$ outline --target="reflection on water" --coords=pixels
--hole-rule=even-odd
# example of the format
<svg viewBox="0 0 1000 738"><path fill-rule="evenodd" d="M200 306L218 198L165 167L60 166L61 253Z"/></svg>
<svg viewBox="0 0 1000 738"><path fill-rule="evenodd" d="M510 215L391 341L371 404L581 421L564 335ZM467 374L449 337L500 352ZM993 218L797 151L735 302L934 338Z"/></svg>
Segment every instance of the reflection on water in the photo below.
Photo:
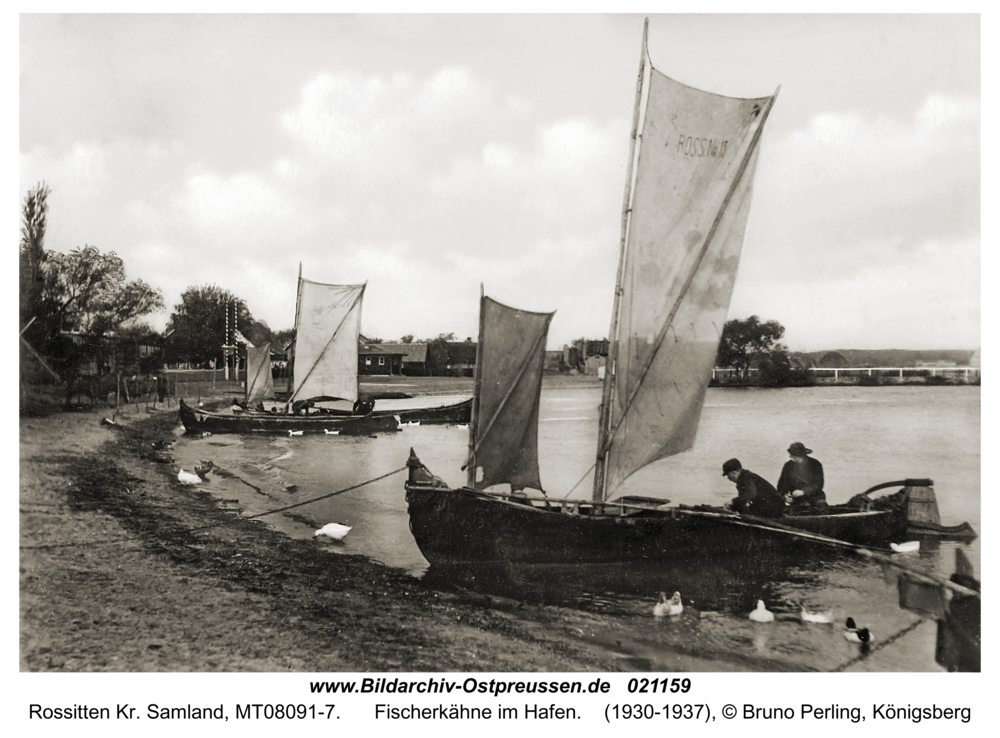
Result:
<svg viewBox="0 0 1000 738"><path fill-rule="evenodd" d="M174 450L178 464L185 467L210 459L227 474L210 476L206 488L250 516L343 490L350 490L264 520L292 536L311 537L314 530L331 521L354 526L339 551L362 554L445 586L454 584L488 594L594 612L618 619L615 640L651 655L649 666L679 652L719 660L719 669L835 669L860 656L842 637L842 622L848 615L886 637L909 627L917 616L898 608L894 571L835 548L799 549L759 560L701 560L652 565L535 566L514 570L444 571L428 567L409 532L403 486L405 461L412 446L426 466L451 485L463 485L467 432L455 426L420 426L374 439L318 435L298 437L242 436L181 437ZM827 499L836 504L880 482L910 478L933 478L943 524L968 521L981 535L979 387L827 387L778 390L710 390L694 450L650 465L627 481L623 493L653 496L685 504L721 504L735 495L734 486L721 476L721 461L736 455L746 467L775 482L791 441L803 441L825 465ZM550 497L588 498L600 390L591 387L543 390L539 435L542 480ZM938 671L933 661L934 625L928 622L899 640L905 647L880 650L850 668L880 671ZM925 541L918 552L899 556L947 577L953 570L955 548L961 546L980 573L980 547L978 539L970 544ZM660 592L680 591L686 609L680 617L654 622L650 614ZM803 608L835 611L834 625L803 624L797 613ZM745 616L761 598L778 619L768 627L748 622Z"/></svg>

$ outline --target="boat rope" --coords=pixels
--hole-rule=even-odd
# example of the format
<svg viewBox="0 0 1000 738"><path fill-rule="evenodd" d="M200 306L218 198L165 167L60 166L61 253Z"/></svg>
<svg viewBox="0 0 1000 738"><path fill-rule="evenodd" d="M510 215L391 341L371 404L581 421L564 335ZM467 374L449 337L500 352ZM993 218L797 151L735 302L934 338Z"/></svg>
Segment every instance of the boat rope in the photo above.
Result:
<svg viewBox="0 0 1000 738"><path fill-rule="evenodd" d="M379 481L406 470L405 466L398 469L349 487L337 491L279 508L254 515L240 518L244 520L250 520L285 511L358 489L369 484ZM62 543L56 544L21 545L19 550L28 550L85 547L139 540L144 540L147 536L121 536L113 538L103 539L95 541ZM227 525L229 521L225 521L208 525L190 528L188 532L195 533Z"/></svg>
<svg viewBox="0 0 1000 738"><path fill-rule="evenodd" d="M384 479L407 470L406 466L400 468L380 476L340 490L307 500L283 507L243 518L247 520L253 519L285 511L348 492L355 490L367 485Z"/></svg>
<svg viewBox="0 0 1000 738"><path fill-rule="evenodd" d="M591 466L584 474L580 479L561 499L564 500L589 476L592 471L594 471L597 465L596 461Z"/></svg>
<svg viewBox="0 0 1000 738"><path fill-rule="evenodd" d="M866 659L873 653L886 647L913 630L928 620L927 618L921 618L887 639L867 648L862 647L862 652L856 657L833 669L833 673L840 672L861 661Z"/></svg>

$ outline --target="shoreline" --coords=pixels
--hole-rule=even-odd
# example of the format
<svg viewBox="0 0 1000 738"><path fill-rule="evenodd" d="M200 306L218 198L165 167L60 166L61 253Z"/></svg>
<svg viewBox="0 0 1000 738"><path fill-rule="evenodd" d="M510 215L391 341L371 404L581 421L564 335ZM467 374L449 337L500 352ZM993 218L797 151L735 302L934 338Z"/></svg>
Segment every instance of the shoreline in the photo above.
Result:
<svg viewBox="0 0 1000 738"><path fill-rule="evenodd" d="M139 412L117 412L114 426L101 423L113 411L102 407L20 419L20 672L609 672L665 670L744 670L739 666L672 654L669 664L615 641L612 626L600 615L482 595L437 582L430 583L361 556L326 552L314 540L295 540L216 502L208 493L179 483L169 448L178 423L176 405Z"/></svg>

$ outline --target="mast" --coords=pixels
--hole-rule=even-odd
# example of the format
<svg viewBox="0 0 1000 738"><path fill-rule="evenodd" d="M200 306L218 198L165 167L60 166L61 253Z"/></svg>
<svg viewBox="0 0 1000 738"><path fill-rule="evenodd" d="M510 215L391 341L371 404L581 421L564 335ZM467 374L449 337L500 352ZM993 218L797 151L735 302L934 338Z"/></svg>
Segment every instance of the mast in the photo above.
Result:
<svg viewBox="0 0 1000 738"><path fill-rule="evenodd" d="M480 384L482 376L482 346L484 330L485 302L484 286L481 282L479 326L476 353L476 364L474 374L474 385L471 418L469 429L469 450L468 454L469 464L467 474L467 487L475 488L475 481L477 466L475 456L479 416Z"/></svg>
<svg viewBox="0 0 1000 738"><path fill-rule="evenodd" d="M613 393L618 343L619 316L622 287L621 283L626 256L626 248L631 209L632 180L638 134L638 128L647 54L648 17L644 24L637 82L626 179L623 200L619 263L616 278L612 317L609 332L609 346L606 364L599 425L598 452L596 463L592 497L594 501L600 502L604 500L606 484L606 470L607 440L611 416L610 405Z"/></svg>
<svg viewBox="0 0 1000 738"><path fill-rule="evenodd" d="M293 330L292 354L288 369L287 386L288 398L286 404L285 412L290 413L292 402L292 396L295 385L294 380L295 358L297 351L297 344L302 277L302 263L300 262L298 271L296 299Z"/></svg>

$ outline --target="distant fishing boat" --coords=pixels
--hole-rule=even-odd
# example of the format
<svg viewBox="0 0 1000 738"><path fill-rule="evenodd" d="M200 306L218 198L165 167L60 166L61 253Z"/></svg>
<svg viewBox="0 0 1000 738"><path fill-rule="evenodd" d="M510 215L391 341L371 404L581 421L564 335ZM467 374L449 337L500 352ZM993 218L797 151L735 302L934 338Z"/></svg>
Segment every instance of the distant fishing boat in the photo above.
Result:
<svg viewBox="0 0 1000 738"><path fill-rule="evenodd" d="M712 555L741 555L751 550L810 540L871 544L907 540L908 500L913 490L934 497L929 480L903 480L903 492L873 500L859 494L855 503L770 520L708 506L670 506L667 499L625 495L610 499L633 473L653 462L692 448L737 270L763 127L777 96L742 99L697 90L670 79L651 65L644 30L623 207L621 244L601 411L592 500L554 500L545 494L539 475L537 431L543 360L549 324L554 314L518 310L482 295L466 486L455 490L433 475L411 449L406 493L411 531L423 555L432 565L453 566L604 562L646 562Z"/></svg>
<svg viewBox="0 0 1000 738"><path fill-rule="evenodd" d="M401 422L450 423L469 422L472 399L444 406L419 407L396 411L377 411L373 398L360 399L358 383L358 343L362 302L366 285L333 285L302 279L300 266L298 281L290 393L270 412L259 409L263 400L275 398L270 362L269 346L248 349L246 399L238 412L212 412L190 406L181 399L179 406L180 419L188 432L236 433L305 431L319 433L333 430L345 435L368 435L399 430ZM324 407L321 403L341 401L353 404L351 411Z"/></svg>

